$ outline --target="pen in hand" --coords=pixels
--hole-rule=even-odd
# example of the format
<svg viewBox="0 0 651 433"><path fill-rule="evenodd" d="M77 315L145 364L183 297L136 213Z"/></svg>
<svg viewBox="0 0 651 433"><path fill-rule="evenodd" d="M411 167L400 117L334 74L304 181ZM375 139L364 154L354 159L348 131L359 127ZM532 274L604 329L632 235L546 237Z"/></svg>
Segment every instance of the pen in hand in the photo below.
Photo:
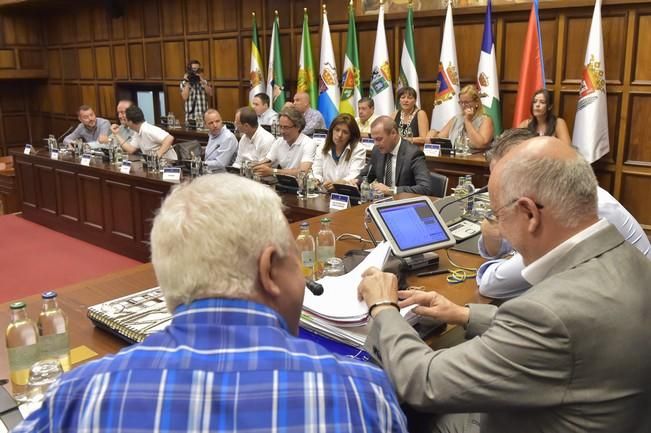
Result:
<svg viewBox="0 0 651 433"><path fill-rule="evenodd" d="M449 269L445 268L441 269L438 269L431 271L424 272L416 274L417 277L421 277L430 276L447 273L449 272Z"/></svg>

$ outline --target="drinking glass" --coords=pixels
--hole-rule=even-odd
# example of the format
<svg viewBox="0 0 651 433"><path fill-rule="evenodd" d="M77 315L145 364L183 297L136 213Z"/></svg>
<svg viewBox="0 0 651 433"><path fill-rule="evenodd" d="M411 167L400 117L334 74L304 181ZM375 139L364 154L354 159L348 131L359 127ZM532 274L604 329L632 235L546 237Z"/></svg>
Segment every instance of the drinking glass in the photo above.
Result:
<svg viewBox="0 0 651 433"><path fill-rule="evenodd" d="M323 276L340 276L345 274L345 270L343 260L337 257L331 257L326 261L323 273Z"/></svg>
<svg viewBox="0 0 651 433"><path fill-rule="evenodd" d="M55 382L63 373L61 365L59 361L55 359L47 359L35 363L31 366L29 374L28 387L29 402L34 403L40 403L44 398L44 396L51 384Z"/></svg>

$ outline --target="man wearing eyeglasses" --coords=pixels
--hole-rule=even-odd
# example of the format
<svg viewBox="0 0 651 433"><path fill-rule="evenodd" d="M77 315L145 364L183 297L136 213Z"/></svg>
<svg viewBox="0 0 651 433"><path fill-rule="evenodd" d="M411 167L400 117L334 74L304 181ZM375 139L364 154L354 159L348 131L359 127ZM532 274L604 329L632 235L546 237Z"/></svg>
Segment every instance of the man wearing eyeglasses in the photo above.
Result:
<svg viewBox="0 0 651 433"><path fill-rule="evenodd" d="M502 236L494 218L490 218L482 222L482 235L479 240L479 249L481 256L488 260L479 267L477 274L477 281L480 293L485 296L497 299L508 299L522 294L532 286L520 275L524 266L520 253L515 252L511 258L501 258L513 251L512 247ZM600 217L605 219L615 226L623 237L651 260L651 245L643 229L636 220L615 198L602 188L597 187L597 210ZM496 139L493 146L487 156L492 167L511 150L526 140L535 137L534 133L524 128L517 128L506 131ZM501 209L493 210L493 215L502 213Z"/></svg>
<svg viewBox="0 0 651 433"><path fill-rule="evenodd" d="M299 172L305 172L310 170L315 157L316 146L312 139L301 132L305 127L305 120L302 114L294 108L289 107L281 111L278 121L281 137L275 140L271 148L264 161L252 168L256 175L263 176L275 176L279 174L293 176L297 176Z"/></svg>
<svg viewBox="0 0 651 433"><path fill-rule="evenodd" d="M597 215L597 182L591 167L575 150L552 137L538 137L522 143L497 162L489 180L490 202L502 234L523 257L523 277L533 286L525 293L498 306L486 304L457 305L433 291L398 291L396 277L373 268L366 271L358 293L370 307L372 319L366 346L388 373L401 399L421 412L432 412L433 431L499 433L544 432L651 432L650 396L651 392L651 352L643 349L651 339L651 317L647 310L651 302L651 262L621 236L616 228ZM432 351L394 308L416 304L415 313L465 327L468 341L452 348Z"/></svg>

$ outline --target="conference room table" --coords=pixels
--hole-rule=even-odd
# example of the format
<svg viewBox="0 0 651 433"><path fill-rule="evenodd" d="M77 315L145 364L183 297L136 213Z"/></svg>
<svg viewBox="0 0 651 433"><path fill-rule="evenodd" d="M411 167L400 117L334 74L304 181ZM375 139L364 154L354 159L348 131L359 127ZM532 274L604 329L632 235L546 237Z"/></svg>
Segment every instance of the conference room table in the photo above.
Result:
<svg viewBox="0 0 651 433"><path fill-rule="evenodd" d="M149 288L158 286L151 263L147 263L136 267L57 289L59 304L68 316L69 324L70 346L73 351L86 348L97 354L92 359L114 353L127 346L125 342L112 334L94 327L86 315L88 307ZM411 286L421 287L425 290L436 290L454 302L462 305L467 303L488 302L489 300L479 295L474 277L458 284L448 284L445 275L438 275L421 278L411 275L407 280ZM348 209L308 218L313 235L318 231L320 219L324 216L331 218L331 227L337 237L345 232L368 238L363 222L366 205L360 205ZM448 326L446 330L439 335L428 339L428 343L435 348L450 346L462 340L463 332L459 327ZM477 267L483 260L478 256L456 251L449 251L450 258L459 265ZM350 249L365 249L373 246L356 240L338 240L336 246L336 253L340 258ZM32 320L37 320L41 305L40 295L37 294L21 299L27 303L28 313ZM8 378L8 365L5 344L0 346L0 378ZM10 320L9 302L0 305L0 328L5 330ZM445 251L439 251L441 267L452 267ZM298 236L299 222L294 222L290 227L294 236ZM414 196L410 194L399 194L396 199Z"/></svg>

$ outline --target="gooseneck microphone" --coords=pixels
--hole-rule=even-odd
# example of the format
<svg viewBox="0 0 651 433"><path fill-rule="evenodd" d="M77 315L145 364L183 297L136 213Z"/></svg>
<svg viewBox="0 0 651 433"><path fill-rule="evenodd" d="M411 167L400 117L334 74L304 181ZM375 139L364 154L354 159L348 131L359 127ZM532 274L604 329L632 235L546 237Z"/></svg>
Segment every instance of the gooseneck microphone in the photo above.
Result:
<svg viewBox="0 0 651 433"><path fill-rule="evenodd" d="M324 290L323 286L319 283L315 282L316 281L306 279L306 285L307 289L311 291L313 295L318 296L322 295L324 291Z"/></svg>
<svg viewBox="0 0 651 433"><path fill-rule="evenodd" d="M61 140L73 130L78 125L73 124L62 134L57 138L57 144L61 142Z"/></svg>
<svg viewBox="0 0 651 433"><path fill-rule="evenodd" d="M439 209L438 210L439 214L441 214L443 210L452 204L453 204L466 199L473 196L486 192L488 190L488 186L484 186L484 187L478 189L471 193L453 200L446 203Z"/></svg>

